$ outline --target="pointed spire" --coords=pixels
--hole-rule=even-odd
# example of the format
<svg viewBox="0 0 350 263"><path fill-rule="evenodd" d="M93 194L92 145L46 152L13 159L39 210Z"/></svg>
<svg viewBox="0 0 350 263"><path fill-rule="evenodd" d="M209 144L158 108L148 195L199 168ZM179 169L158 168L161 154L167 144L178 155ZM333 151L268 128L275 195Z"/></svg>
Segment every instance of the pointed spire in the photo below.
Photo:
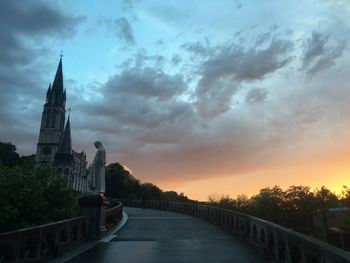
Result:
<svg viewBox="0 0 350 263"><path fill-rule="evenodd" d="M48 88L47 93L48 95L51 91L51 83L50 83Z"/></svg>
<svg viewBox="0 0 350 263"><path fill-rule="evenodd" d="M61 55L58 66L54 80L52 87L52 90L56 92L56 94L62 94L64 89L63 86L63 78L62 61L62 57Z"/></svg>
<svg viewBox="0 0 350 263"><path fill-rule="evenodd" d="M67 122L64 130L62 139L57 152L59 154L71 154L72 152L72 147L70 127L70 116L68 116Z"/></svg>
<svg viewBox="0 0 350 263"><path fill-rule="evenodd" d="M46 98L46 103L50 103L51 93L51 83L50 83L47 91Z"/></svg>

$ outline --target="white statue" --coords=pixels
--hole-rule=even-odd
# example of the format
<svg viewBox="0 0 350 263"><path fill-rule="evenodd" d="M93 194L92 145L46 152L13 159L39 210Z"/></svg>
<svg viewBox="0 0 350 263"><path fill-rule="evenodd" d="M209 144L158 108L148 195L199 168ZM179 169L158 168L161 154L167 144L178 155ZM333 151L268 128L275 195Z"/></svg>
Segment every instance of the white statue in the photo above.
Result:
<svg viewBox="0 0 350 263"><path fill-rule="evenodd" d="M94 144L97 149L97 151L93 161L89 168L89 183L90 191L94 194L105 193L105 169L106 161L105 150L101 142L97 140Z"/></svg>

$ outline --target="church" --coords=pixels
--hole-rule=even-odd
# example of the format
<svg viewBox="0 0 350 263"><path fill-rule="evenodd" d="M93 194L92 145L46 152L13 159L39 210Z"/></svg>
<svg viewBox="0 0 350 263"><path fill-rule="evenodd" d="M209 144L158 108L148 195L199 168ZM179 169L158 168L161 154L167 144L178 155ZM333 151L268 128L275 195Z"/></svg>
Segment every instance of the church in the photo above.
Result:
<svg viewBox="0 0 350 263"><path fill-rule="evenodd" d="M86 154L83 152L77 152L72 149L72 145L70 125L70 116L66 119L66 112L65 108L66 102L66 91L63 84L62 56L61 56L53 83L49 85L46 95L46 99L42 115L39 136L36 153L36 162L39 164L46 164L51 165L55 175L62 174L68 178L68 187L71 187L77 195L82 195L87 192L88 183L87 182L87 167Z"/></svg>

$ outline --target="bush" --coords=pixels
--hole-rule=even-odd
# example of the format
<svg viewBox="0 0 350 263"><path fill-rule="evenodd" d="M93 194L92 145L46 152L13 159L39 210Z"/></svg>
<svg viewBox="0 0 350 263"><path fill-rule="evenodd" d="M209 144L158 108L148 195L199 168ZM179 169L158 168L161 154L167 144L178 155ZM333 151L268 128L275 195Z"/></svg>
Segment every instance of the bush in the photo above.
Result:
<svg viewBox="0 0 350 263"><path fill-rule="evenodd" d="M67 180L62 176L53 176L51 168L47 166L41 166L36 168L32 165L28 163L20 166L18 165L11 167L0 165L0 232L10 231L22 228L70 218L78 215L79 210L77 200L74 198L72 190L67 188Z"/></svg>

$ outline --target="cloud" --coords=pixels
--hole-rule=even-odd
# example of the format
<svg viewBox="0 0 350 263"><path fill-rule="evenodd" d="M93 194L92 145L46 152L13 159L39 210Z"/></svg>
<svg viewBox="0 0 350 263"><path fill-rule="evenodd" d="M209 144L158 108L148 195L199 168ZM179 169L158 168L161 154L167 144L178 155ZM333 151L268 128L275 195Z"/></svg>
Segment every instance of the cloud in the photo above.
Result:
<svg viewBox="0 0 350 263"><path fill-rule="evenodd" d="M128 67L124 68L120 73L116 73L105 83L98 88L101 94L101 99L82 103L79 109L82 115L85 113L99 120L92 125L88 124L90 119L86 119L86 124L85 129L89 129L92 131L111 134L128 134L128 140L133 140L148 144L167 144L176 143L192 131L195 120L195 115L193 107L190 103L183 101L180 97L187 91L188 87L181 74L168 74L160 69L148 66L148 59L154 56L145 55L140 60L140 53L136 54L133 60ZM82 120L81 127L84 127L84 120Z"/></svg>
<svg viewBox="0 0 350 263"><path fill-rule="evenodd" d="M267 98L268 94L269 93L267 89L261 88L251 88L247 93L245 99L247 104L262 102Z"/></svg>
<svg viewBox="0 0 350 263"><path fill-rule="evenodd" d="M206 40L204 43L200 41L186 43L180 46L183 49L191 53L196 56L205 57L209 55L210 49L210 43L208 39L206 39Z"/></svg>
<svg viewBox="0 0 350 263"><path fill-rule="evenodd" d="M22 65L27 64L34 60L36 55L42 51L36 40L39 38L47 39L49 37L57 37L61 39L70 38L75 34L76 26L86 19L81 16L70 16L62 13L50 6L42 2L26 1L20 4L13 1L6 1L0 1L0 65L8 66L12 66L18 63Z"/></svg>
<svg viewBox="0 0 350 263"><path fill-rule="evenodd" d="M260 35L258 35L258 37L256 39L256 44L257 46L263 44L268 41L271 37L271 33L269 32L265 32L267 33L264 33Z"/></svg>
<svg viewBox="0 0 350 263"><path fill-rule="evenodd" d="M27 1L23 2L9 1L5 0L0 2L0 115L0 122L7 125L0 125L0 133L8 140L15 142L23 142L24 138L31 139L35 137L32 131L38 129L40 120L41 108L37 106L42 104L44 100L37 95L44 95L43 89L47 87L48 83L43 75L47 72L47 63L45 60L51 51L51 47L58 42L72 38L76 34L77 28L85 19L84 17L69 14L67 10L63 12L58 8L41 1Z"/></svg>
<svg viewBox="0 0 350 263"><path fill-rule="evenodd" d="M134 2L136 1L132 0L122 0L121 5L122 3L122 8L123 10L129 12L127 11L132 11L134 8L135 3Z"/></svg>
<svg viewBox="0 0 350 263"><path fill-rule="evenodd" d="M198 74L200 78L196 89L197 105L198 109L203 116L208 117L215 117L227 111L231 108L231 102L232 96L239 90L241 82L250 82L262 79L287 65L293 58L289 55L294 45L291 41L277 38L273 38L265 48L255 46L247 48L245 46L234 43L230 43L213 47L211 52L207 59L199 65Z"/></svg>
<svg viewBox="0 0 350 263"><path fill-rule="evenodd" d="M106 24L108 29L109 30L117 35L117 37L124 43L122 44L131 45L135 45L136 41L134 35L133 29L127 18L123 17L121 17L117 19L105 19L101 21Z"/></svg>
<svg viewBox="0 0 350 263"><path fill-rule="evenodd" d="M176 66L180 65L179 64L182 60L181 56L178 54L174 54L171 59L171 61L172 65Z"/></svg>
<svg viewBox="0 0 350 263"><path fill-rule="evenodd" d="M341 57L346 46L345 40L341 40L335 41L336 43L332 45L331 43L329 34L323 34L319 32L314 31L311 36L311 37L306 40L304 46L304 54L302 58L302 69L306 71L308 75L312 76L321 71L334 65L336 60Z"/></svg>

